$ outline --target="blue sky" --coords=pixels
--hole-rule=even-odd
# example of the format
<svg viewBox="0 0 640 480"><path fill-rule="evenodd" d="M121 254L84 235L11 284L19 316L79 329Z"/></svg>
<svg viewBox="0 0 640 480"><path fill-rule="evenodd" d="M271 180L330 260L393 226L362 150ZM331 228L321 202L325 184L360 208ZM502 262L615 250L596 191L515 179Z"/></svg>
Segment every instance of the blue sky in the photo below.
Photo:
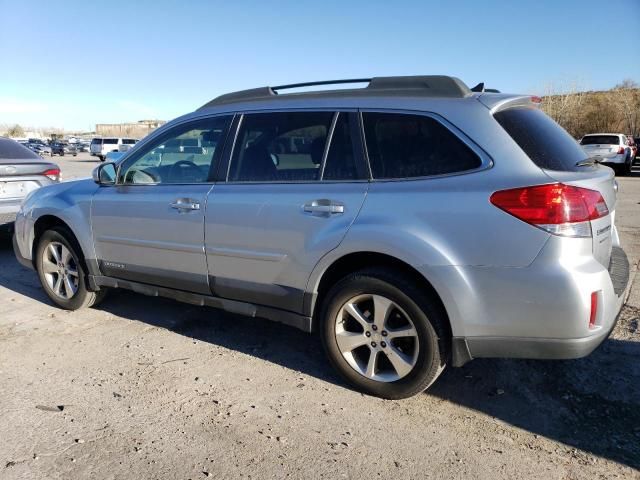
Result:
<svg viewBox="0 0 640 480"><path fill-rule="evenodd" d="M565 85L576 81L586 89L608 89L627 77L640 82L640 0L575 1L565 0L528 2L495 0L449 2L409 1L248 1L222 2L191 0L173 1L63 1L0 0L0 123L93 130L95 123L134 121L145 118L169 119L194 109L219 94L244 88L312 80L386 75L447 74L458 76L471 86L480 81L503 91L541 93L548 82Z"/></svg>

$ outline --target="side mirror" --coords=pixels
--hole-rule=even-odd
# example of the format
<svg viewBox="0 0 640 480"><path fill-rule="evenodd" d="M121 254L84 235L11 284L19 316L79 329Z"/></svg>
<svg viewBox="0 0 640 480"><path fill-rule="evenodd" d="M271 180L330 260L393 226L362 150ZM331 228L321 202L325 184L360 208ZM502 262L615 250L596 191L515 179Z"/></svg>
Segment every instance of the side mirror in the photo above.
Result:
<svg viewBox="0 0 640 480"><path fill-rule="evenodd" d="M92 175L94 182L100 185L115 185L116 181L117 172L115 163L110 162L108 163L104 163L100 165L93 170Z"/></svg>

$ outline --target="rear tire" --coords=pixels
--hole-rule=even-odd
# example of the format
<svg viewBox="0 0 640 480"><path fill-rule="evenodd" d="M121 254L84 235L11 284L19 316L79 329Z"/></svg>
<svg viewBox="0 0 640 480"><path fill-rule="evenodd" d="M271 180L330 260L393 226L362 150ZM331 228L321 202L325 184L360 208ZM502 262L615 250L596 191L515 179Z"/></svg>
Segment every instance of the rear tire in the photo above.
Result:
<svg viewBox="0 0 640 480"><path fill-rule="evenodd" d="M623 167L623 175L627 176L631 176L632 170L633 160L630 155L629 155L626 160Z"/></svg>
<svg viewBox="0 0 640 480"><path fill-rule="evenodd" d="M96 305L104 299L107 293L106 288L96 292L89 291L86 286L86 267L79 245L69 230L63 227L55 227L44 232L39 238L36 250L36 268L42 287L49 298L58 306L67 310L76 310Z"/></svg>
<svg viewBox="0 0 640 480"><path fill-rule="evenodd" d="M331 365L356 389L368 394L389 399L402 399L418 394L432 385L445 368L449 353L449 337L446 316L437 300L428 292L423 291L401 274L392 270L380 268L372 268L353 273L340 280L327 294L321 306L319 330L324 348Z"/></svg>

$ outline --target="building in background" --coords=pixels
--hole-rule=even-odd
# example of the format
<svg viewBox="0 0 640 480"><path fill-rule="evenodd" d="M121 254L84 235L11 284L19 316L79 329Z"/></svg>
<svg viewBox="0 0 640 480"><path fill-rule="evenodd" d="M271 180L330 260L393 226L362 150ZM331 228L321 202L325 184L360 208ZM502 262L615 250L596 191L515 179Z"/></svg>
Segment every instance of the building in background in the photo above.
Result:
<svg viewBox="0 0 640 480"><path fill-rule="evenodd" d="M97 136L108 137L123 137L141 139L157 128L166 123L164 120L142 120L134 123L106 124L96 124L95 132Z"/></svg>

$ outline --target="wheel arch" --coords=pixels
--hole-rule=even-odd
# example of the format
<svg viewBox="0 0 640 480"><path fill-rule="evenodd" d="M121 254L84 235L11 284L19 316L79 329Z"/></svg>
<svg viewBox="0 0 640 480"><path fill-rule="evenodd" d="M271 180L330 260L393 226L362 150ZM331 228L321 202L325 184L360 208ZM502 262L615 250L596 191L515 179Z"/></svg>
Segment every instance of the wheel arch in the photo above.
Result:
<svg viewBox="0 0 640 480"><path fill-rule="evenodd" d="M450 317L441 296L431 282L420 272L404 260L387 254L373 251L361 251L348 253L336 259L324 270L306 298L305 305L305 310L312 318L312 331L317 328L317 316L324 297L332 286L340 279L351 273L365 268L376 267L387 268L401 273L412 279L422 290L426 292L437 302L445 317L449 338L452 338L452 329Z"/></svg>
<svg viewBox="0 0 640 480"><path fill-rule="evenodd" d="M52 214L46 214L41 216L35 221L33 229L34 233L32 247L32 263L36 269L36 253L38 246L39 240L43 233L55 227L62 227L68 231L72 238L70 240L79 251L82 257L82 262L84 263L85 271L89 274L95 274L95 267L88 258L87 254L82 247L81 243L71 226L61 218Z"/></svg>

